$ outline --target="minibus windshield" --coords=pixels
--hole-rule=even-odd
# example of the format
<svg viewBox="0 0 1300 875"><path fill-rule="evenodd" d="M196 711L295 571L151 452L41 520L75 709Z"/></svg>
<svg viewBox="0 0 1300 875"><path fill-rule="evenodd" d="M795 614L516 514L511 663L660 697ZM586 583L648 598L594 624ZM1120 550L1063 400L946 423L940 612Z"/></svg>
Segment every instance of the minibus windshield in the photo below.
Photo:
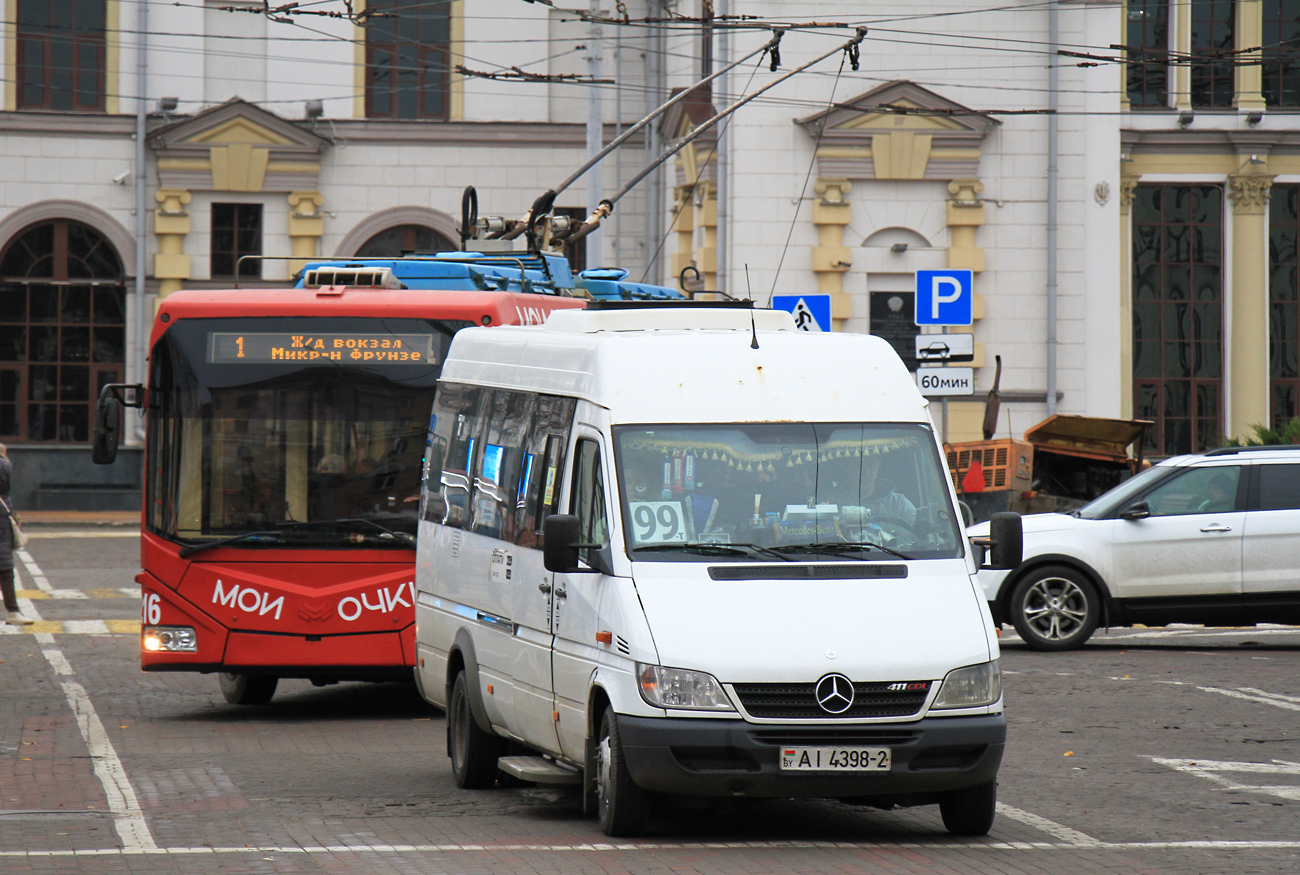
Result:
<svg viewBox="0 0 1300 875"><path fill-rule="evenodd" d="M714 561L731 556L774 562L793 558L918 559L961 557L961 536L945 482L947 476L930 429L920 424L866 423L731 423L616 426L614 431L624 527L629 555L636 560L680 561L694 557Z"/></svg>

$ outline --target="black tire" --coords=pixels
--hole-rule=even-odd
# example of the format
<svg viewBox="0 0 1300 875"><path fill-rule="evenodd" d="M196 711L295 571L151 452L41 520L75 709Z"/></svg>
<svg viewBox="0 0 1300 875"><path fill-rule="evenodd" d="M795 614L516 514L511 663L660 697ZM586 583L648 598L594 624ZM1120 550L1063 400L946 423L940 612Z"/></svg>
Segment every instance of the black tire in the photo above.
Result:
<svg viewBox="0 0 1300 875"><path fill-rule="evenodd" d="M940 812L944 825L953 836L985 836L990 830L995 819L996 808L997 784L995 780L988 783L947 793L940 801Z"/></svg>
<svg viewBox="0 0 1300 875"><path fill-rule="evenodd" d="M447 712L448 728L448 755L452 761L453 776L457 786L463 789L484 789L494 787L497 775L497 763L504 749L504 739L485 732L478 726L471 709L467 676L463 670L456 677L449 700Z"/></svg>
<svg viewBox="0 0 1300 875"><path fill-rule="evenodd" d="M220 673L218 677L222 695L228 703L239 705L266 705L272 700L278 684L278 678L273 676Z"/></svg>
<svg viewBox="0 0 1300 875"><path fill-rule="evenodd" d="M604 833L612 837L632 837L643 833L650 806L650 799L647 792L635 784L626 765L619 735L616 715L611 708L607 708L600 722L596 759L596 805L600 826Z"/></svg>
<svg viewBox="0 0 1300 875"><path fill-rule="evenodd" d="M1008 615L1017 632L1029 647L1042 651L1063 651L1081 647L1096 630L1100 616L1100 599L1096 589L1078 570L1062 565L1050 565L1035 569L1023 577L1014 588L1009 604Z"/></svg>

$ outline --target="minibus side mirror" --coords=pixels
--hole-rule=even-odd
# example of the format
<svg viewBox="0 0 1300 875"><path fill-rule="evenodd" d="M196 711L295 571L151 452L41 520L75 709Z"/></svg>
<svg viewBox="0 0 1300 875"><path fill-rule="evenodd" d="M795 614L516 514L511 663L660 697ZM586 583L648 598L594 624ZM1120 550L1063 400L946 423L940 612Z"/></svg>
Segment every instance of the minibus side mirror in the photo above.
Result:
<svg viewBox="0 0 1300 875"><path fill-rule="evenodd" d="M1023 528L1020 514L1012 512L994 513L990 520L989 538L971 539L975 547L979 567L983 569L998 570L1010 570L1019 566L1023 558ZM989 560L985 563L985 554Z"/></svg>
<svg viewBox="0 0 1300 875"><path fill-rule="evenodd" d="M1145 501L1140 501L1129 506L1120 513L1120 518L1126 520L1133 521L1148 518L1151 514L1149 503Z"/></svg>
<svg viewBox="0 0 1300 875"><path fill-rule="evenodd" d="M602 568L584 568L579 565L579 551L583 549L598 549L604 545L579 543L579 522L576 516L568 514L553 514L546 517L543 522L543 552L544 566L547 571L561 573L602 573Z"/></svg>

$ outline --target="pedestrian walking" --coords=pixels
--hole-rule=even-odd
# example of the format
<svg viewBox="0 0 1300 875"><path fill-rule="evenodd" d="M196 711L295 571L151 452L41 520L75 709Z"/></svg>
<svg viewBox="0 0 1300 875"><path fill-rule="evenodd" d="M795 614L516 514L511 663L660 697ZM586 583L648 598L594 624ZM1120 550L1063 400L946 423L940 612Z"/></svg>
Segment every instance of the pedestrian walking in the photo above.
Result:
<svg viewBox="0 0 1300 875"><path fill-rule="evenodd" d="M3 504L3 512L0 512L0 590L3 594L4 607L7 613L7 623L14 626L31 625L34 621L22 615L19 609L16 593L13 548L14 531L12 517L12 506L10 495L12 472L12 464L7 455L7 448L0 443L0 500Z"/></svg>

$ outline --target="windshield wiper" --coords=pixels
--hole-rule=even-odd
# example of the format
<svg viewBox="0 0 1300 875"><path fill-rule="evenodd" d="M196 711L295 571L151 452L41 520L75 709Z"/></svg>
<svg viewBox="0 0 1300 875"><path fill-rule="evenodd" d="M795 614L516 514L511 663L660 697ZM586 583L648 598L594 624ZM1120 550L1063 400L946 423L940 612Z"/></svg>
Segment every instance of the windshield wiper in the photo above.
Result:
<svg viewBox="0 0 1300 875"><path fill-rule="evenodd" d="M634 548L636 551L691 552L707 555L765 555L788 562L793 560L777 550L750 543L686 542L675 542L646 545Z"/></svg>
<svg viewBox="0 0 1300 875"><path fill-rule="evenodd" d="M361 518L347 518L332 520L322 520L306 522L286 522L277 524L277 528L331 528L361 524L371 527L380 531L382 537L386 535L397 540L405 546L414 548L416 544L416 536L411 534L394 530L372 520Z"/></svg>
<svg viewBox="0 0 1300 875"><path fill-rule="evenodd" d="M187 545L179 550L179 556L184 558L209 549L245 540L266 540L283 543L281 533L274 531L255 531L211 541Z"/></svg>
<svg viewBox="0 0 1300 875"><path fill-rule="evenodd" d="M878 550L905 560L911 560L915 558L893 548L866 541L854 542L837 542L819 542L786 546L775 548L784 552L837 554L868 549Z"/></svg>

